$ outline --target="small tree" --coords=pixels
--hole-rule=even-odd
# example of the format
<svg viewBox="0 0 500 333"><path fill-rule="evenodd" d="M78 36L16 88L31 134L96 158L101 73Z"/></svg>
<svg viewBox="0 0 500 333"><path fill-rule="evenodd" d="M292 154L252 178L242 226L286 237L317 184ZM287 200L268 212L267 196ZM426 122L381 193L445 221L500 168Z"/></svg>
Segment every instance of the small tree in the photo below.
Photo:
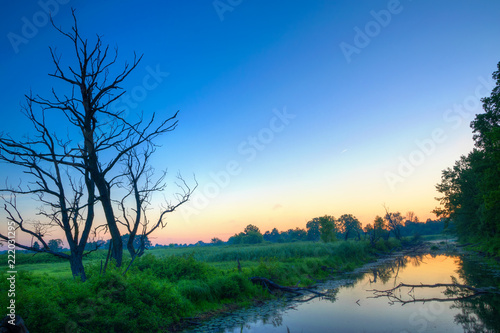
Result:
<svg viewBox="0 0 500 333"><path fill-rule="evenodd" d="M263 241L263 235L259 232L253 231L249 231L243 238L243 243L248 244L255 244L262 243Z"/></svg>
<svg viewBox="0 0 500 333"><path fill-rule="evenodd" d="M369 239L371 245L373 246L383 235L385 231L384 222L384 221L380 216L376 216L373 225L372 224L368 224L365 228L364 230Z"/></svg>
<svg viewBox="0 0 500 333"><path fill-rule="evenodd" d="M245 227L244 232L246 234L248 234L252 232L261 233L259 228L254 225L250 224Z"/></svg>
<svg viewBox="0 0 500 333"><path fill-rule="evenodd" d="M48 247L49 247L51 251L58 252L60 252L62 249L63 241L60 239L53 239L48 242Z"/></svg>
<svg viewBox="0 0 500 333"><path fill-rule="evenodd" d="M211 243L214 245L221 245L225 243L219 238L215 237L211 239Z"/></svg>
<svg viewBox="0 0 500 333"><path fill-rule="evenodd" d="M402 236L401 233L401 228L403 225L403 221L404 219L400 212L389 212L388 208L384 206L386 211L386 213L384 217L385 222L386 221L390 231L392 231L395 237L399 240L400 240Z"/></svg>
<svg viewBox="0 0 500 333"><path fill-rule="evenodd" d="M386 227L385 222L383 218L377 215L374 220L374 224L373 227L375 234L376 240L380 239L387 231L386 232Z"/></svg>
<svg viewBox="0 0 500 333"><path fill-rule="evenodd" d="M271 242L278 243L283 242L283 240L282 236L278 230L277 228L273 228L271 232L267 231L265 233L263 236L264 240Z"/></svg>
<svg viewBox="0 0 500 333"><path fill-rule="evenodd" d="M334 217L326 215L318 219L320 227L320 236L322 241L325 242L332 242L336 240L336 221Z"/></svg>
<svg viewBox="0 0 500 333"><path fill-rule="evenodd" d="M174 211L180 206L189 200L190 196L196 188L197 183L192 190L180 175L176 176L180 182L176 184L180 190L176 195L178 201L173 204L169 202L164 203L159 210L157 219L153 221L149 220L147 213L154 194L164 191L167 185L164 181L166 175L166 171L162 172L158 178L154 179L155 169L148 164L150 158L155 149L152 145L148 143L145 150L139 154L136 149L128 151L124 156L125 169L123 173L126 179L124 183L117 185L127 190L126 193L118 203L122 216L117 222L125 226L130 236L124 241L133 261L136 256L140 257L148 245L145 241L149 241L148 236L159 228L164 228L166 225L166 215Z"/></svg>
<svg viewBox="0 0 500 333"><path fill-rule="evenodd" d="M307 232L307 239L311 241L316 241L320 240L321 235L320 230L320 218L313 218L311 221L307 222L306 226Z"/></svg>
<svg viewBox="0 0 500 333"><path fill-rule="evenodd" d="M360 221L355 217L351 214L344 214L338 220L341 233L345 234L344 235L344 239L347 240L350 233L351 234L357 234L358 238L359 241L360 237L360 231L362 230Z"/></svg>

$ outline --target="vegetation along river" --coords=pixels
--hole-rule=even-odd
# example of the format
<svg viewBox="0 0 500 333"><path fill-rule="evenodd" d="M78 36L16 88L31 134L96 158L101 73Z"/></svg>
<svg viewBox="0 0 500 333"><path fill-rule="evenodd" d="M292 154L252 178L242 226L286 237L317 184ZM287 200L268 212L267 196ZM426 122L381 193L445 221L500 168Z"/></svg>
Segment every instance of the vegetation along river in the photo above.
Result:
<svg viewBox="0 0 500 333"><path fill-rule="evenodd" d="M454 287L402 287L386 292L402 283L412 285L458 284L476 287L480 291L488 287L496 287L500 285L500 273L484 263L484 259L471 254L463 253L445 254L431 251L417 255L403 255L389 257L367 265L353 272L344 274L340 279L321 284L316 290L328 293L327 297L317 297L313 294L306 294L298 298L275 300L258 307L244 309L214 318L188 331L195 332L385 332L500 332L500 295L491 292L469 297L477 291ZM429 300L435 299L462 298L458 300Z"/></svg>

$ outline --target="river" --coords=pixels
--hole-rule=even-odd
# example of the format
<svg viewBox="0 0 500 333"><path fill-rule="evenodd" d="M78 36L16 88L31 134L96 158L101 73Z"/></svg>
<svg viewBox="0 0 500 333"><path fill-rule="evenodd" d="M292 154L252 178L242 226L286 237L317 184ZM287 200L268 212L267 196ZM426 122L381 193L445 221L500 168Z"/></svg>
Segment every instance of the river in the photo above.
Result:
<svg viewBox="0 0 500 333"><path fill-rule="evenodd" d="M483 259L467 254L436 254L428 253L415 256L403 255L386 258L367 265L338 279L323 284L317 289L329 293L329 297L318 297L308 300L314 295L307 295L291 301L278 300L269 302L262 306L249 309L244 309L212 319L190 332L292 332L467 332L500 332L500 295L482 295L462 300L444 301L412 302L402 305L400 301L409 301L417 299L459 297L458 291L450 291L445 295L446 288L399 288L391 299L386 296L377 297L373 290L386 290L396 287L399 283L412 284L460 283L476 287L499 286L500 274L483 263Z"/></svg>

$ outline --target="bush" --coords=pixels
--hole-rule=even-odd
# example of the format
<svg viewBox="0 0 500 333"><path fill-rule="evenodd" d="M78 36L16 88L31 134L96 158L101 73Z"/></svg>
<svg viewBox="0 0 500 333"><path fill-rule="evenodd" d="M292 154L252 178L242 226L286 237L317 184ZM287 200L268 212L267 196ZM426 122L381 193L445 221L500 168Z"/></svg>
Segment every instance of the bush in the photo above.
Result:
<svg viewBox="0 0 500 333"><path fill-rule="evenodd" d="M195 259L193 254L182 256L171 256L159 258L151 254L148 254L141 257L134 265L136 270L147 272L160 279L167 279L172 282L178 281L181 279L189 280L204 279L213 273L214 269L206 264Z"/></svg>

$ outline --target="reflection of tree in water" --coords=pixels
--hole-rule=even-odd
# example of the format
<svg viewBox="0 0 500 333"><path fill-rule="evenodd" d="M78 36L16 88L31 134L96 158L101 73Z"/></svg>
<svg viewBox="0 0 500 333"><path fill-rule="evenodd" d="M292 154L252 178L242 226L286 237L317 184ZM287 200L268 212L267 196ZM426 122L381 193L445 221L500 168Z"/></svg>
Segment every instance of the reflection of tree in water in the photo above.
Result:
<svg viewBox="0 0 500 333"><path fill-rule="evenodd" d="M455 300L451 307L462 311L455 316L455 323L460 324L463 328L465 332L500 332L500 322L498 319L500 312L500 295L497 290L495 292L471 297L471 291L463 288L453 287L448 287L444 294L450 298L464 298L460 300ZM487 290L490 287L494 287L499 284L498 277L491 270L480 265L476 259L465 256L460 259L457 257L456 263L459 268L457 271L458 276L463 280L465 285ZM423 261L423 256L408 256L396 258L376 268L372 269L373 279L370 279L370 283L376 283L378 278L385 284L393 277L395 284L400 269L402 269L410 263L414 266L420 266ZM456 278L452 277L454 285L458 283Z"/></svg>
<svg viewBox="0 0 500 333"><path fill-rule="evenodd" d="M418 255L416 256L400 256L396 257L391 260L386 262L383 264L371 269L371 274L373 274L373 279L371 278L369 279L370 283L376 283L379 278L384 285L392 278L394 278L394 285L396 285L396 281L398 277L400 270L404 269L409 263L416 267L420 265L423 261L424 255Z"/></svg>
<svg viewBox="0 0 500 333"><path fill-rule="evenodd" d="M453 308L459 309L463 312L455 316L455 322L463 327L465 332L500 332L500 322L498 319L500 312L500 295L496 294L489 294L454 302ZM481 287L498 286L498 278L490 270L486 269L470 258L464 257L462 261L458 263L459 267L457 273L463 279L466 284Z"/></svg>

